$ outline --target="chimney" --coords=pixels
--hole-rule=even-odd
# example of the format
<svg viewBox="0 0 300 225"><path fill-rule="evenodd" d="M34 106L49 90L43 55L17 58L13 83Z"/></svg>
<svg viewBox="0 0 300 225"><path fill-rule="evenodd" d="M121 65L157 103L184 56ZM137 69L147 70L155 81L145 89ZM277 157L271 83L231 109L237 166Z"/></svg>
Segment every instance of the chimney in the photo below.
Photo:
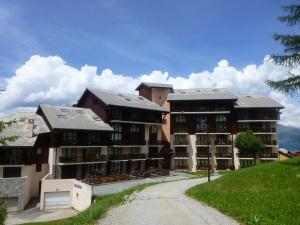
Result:
<svg viewBox="0 0 300 225"><path fill-rule="evenodd" d="M33 133L34 123L34 119L28 119L27 132L28 137L33 137Z"/></svg>

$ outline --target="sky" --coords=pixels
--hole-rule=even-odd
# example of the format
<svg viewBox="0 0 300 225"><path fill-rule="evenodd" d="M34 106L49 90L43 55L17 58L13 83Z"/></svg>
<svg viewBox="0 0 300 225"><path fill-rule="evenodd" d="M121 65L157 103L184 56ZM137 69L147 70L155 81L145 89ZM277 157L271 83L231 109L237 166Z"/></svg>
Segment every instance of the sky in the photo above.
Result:
<svg viewBox="0 0 300 225"><path fill-rule="evenodd" d="M0 115L5 116L21 110L34 110L39 103L62 104L67 105L75 102L86 87L95 87L132 93L140 81L172 83L175 88L225 87L238 94L255 93L265 93L286 106L282 114L282 124L300 127L300 105L296 98L292 98L273 91L264 84L265 79L282 79L285 73L285 69L274 65L265 59L270 54L283 52L281 46L271 38L273 33L298 32L295 28L288 28L275 19L282 14L280 6L290 2L278 0L251 1L229 0L174 1L120 0L101 1L97 0L81 1L66 0L62 1L15 0L5 1L0 0L0 89L8 90L0 96Z"/></svg>

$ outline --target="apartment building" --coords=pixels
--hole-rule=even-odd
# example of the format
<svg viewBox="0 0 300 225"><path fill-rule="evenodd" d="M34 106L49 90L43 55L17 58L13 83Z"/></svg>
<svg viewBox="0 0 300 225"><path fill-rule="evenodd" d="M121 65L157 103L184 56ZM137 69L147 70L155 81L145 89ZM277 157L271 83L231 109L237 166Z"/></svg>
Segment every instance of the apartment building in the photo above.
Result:
<svg viewBox="0 0 300 225"><path fill-rule="evenodd" d="M17 140L13 142L8 142L6 146L0 146L0 201L4 202L9 212L18 211L23 210L32 197L38 197L40 190L40 182L44 176L48 173L49 169L48 164L48 144L49 130L46 124L42 118L34 113L17 113L13 116L8 118L1 118L0 121L9 121L14 120L17 122L0 133L0 136L18 136Z"/></svg>
<svg viewBox="0 0 300 225"><path fill-rule="evenodd" d="M234 141L237 134L244 131L251 131L260 138L266 147L264 152L259 155L259 162L265 162L278 159L278 149L276 125L279 120L280 110L283 106L267 96L259 95L242 95L236 96L226 89L219 88L207 89L186 89L174 90L169 86L148 83L142 84L138 88L139 94L150 100L155 96L162 100L161 104L165 109L170 111L170 117L166 119L166 127L164 136L169 136L170 148L173 153L171 164L171 169L185 169L194 171L198 169L207 169L209 164L213 170L235 169L252 165L254 162L252 156L240 155L234 147Z"/></svg>
<svg viewBox="0 0 300 225"><path fill-rule="evenodd" d="M144 171L152 168L157 169L168 168L168 163L164 155L161 151L164 144L162 140L162 129L163 119L169 112L157 104L152 102L141 96L127 94L116 92L93 89L86 89L77 104L78 107L89 108L95 112L103 121L109 124L113 129L110 139L108 162L110 166L109 174L120 173L132 173L140 171Z"/></svg>

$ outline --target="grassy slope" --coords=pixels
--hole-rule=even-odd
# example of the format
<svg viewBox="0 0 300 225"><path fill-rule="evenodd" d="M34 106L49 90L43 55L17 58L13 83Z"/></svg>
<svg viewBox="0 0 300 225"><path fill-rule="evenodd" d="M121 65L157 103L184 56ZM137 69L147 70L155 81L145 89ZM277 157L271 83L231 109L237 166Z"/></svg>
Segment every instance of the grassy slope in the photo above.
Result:
<svg viewBox="0 0 300 225"><path fill-rule="evenodd" d="M263 164L253 167L239 170L226 174L222 177L210 183L199 185L192 188L187 191L188 195L206 203L218 209L222 212L237 219L239 221L245 224L276 225L300 225L300 158L296 158L290 160Z"/></svg>
<svg viewBox="0 0 300 225"><path fill-rule="evenodd" d="M96 202L97 203L94 203L86 210L73 217L68 218L54 221L42 222L30 223L26 223L26 225L90 225L95 224L97 220L101 218L108 210L110 208L113 206L119 205L125 201L127 196L130 196L133 192L142 190L143 189L154 184L146 184L142 185L139 185L116 194L110 195L109 196L97 197Z"/></svg>

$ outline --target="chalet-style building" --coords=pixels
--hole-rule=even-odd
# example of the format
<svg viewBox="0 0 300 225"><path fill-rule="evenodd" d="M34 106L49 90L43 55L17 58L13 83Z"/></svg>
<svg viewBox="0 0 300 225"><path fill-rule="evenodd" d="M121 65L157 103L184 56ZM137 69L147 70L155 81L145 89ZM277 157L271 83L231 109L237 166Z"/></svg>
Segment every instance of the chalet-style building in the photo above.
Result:
<svg viewBox="0 0 300 225"><path fill-rule="evenodd" d="M40 105L37 110L37 112L44 120L48 126L50 131L49 144L49 153L50 171L54 179L73 179L84 180L88 174L93 173L96 171L101 171L102 173L106 173L107 166L109 137L112 130L110 126L102 121L91 109L84 108L44 105Z"/></svg>
<svg viewBox="0 0 300 225"><path fill-rule="evenodd" d="M109 91L93 89L86 89L77 104L78 107L89 108L105 122L111 125L113 129L110 139L110 143L108 160L110 170L108 174L117 173L130 173L147 170L151 168L160 169L164 166L167 166L164 160L164 155L160 152L163 146L161 129L163 122L163 117L167 114L167 110L166 110L157 104L150 101L141 96L127 94Z"/></svg>
<svg viewBox="0 0 300 225"><path fill-rule="evenodd" d="M197 170L206 169L210 166L212 170L236 169L253 165L254 159L248 155L242 155L234 146L234 141L239 132L252 131L265 145L265 150L259 154L259 158L256 163L278 160L277 124L279 120L280 110L283 106L267 96L261 95L236 95L224 88L196 89L173 89L172 85L142 82L136 89L140 95L136 95L87 88L74 107L44 105L40 105L35 113L19 113L11 118L0 119L6 121L14 119L18 122L3 131L0 136L18 135L18 139L14 142L9 142L7 146L0 146L0 201L4 200L10 212L24 209L31 197L36 197L40 195L40 205L42 209L74 207L78 210L84 210L90 205L94 187L101 184L140 178L165 175L169 174L169 170Z"/></svg>
<svg viewBox="0 0 300 225"><path fill-rule="evenodd" d="M211 159L209 163L213 170L232 169L237 169L241 167L245 167L253 164L253 158L243 155L238 154L238 149L234 149L234 140L237 134L244 131L251 131L258 136L266 146L265 152L259 154L259 161L264 162L278 159L278 149L276 125L279 118L280 110L283 106L267 96L259 95L254 95L236 96L226 89L186 89L174 90L169 86L147 83L142 83L138 88L139 94L151 100L156 96L165 101L160 103L170 112L170 117L166 118L165 131L164 137L169 135L170 147L173 153L173 159L171 165L171 169L187 169L191 170L204 169L208 169L208 158Z"/></svg>
<svg viewBox="0 0 300 225"><path fill-rule="evenodd" d="M16 113L15 115L9 118L1 118L0 121L9 121L14 120L17 122L1 132L0 136L18 136L17 140L13 142L8 142L6 146L0 146L0 201L4 202L9 212L23 210L32 197L38 197L40 189L40 182L45 175L49 172L48 159L48 144L49 130L42 117L33 113Z"/></svg>

